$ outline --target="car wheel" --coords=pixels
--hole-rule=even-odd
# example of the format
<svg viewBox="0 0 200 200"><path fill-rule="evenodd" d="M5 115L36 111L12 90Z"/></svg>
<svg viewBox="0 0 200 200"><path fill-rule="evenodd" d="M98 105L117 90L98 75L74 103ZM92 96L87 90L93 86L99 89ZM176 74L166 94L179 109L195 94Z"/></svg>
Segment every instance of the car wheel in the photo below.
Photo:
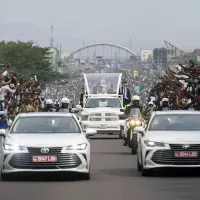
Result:
<svg viewBox="0 0 200 200"><path fill-rule="evenodd" d="M133 134L132 141L131 142L132 154L134 154L134 156L137 152L137 134Z"/></svg>
<svg viewBox="0 0 200 200"><path fill-rule="evenodd" d="M141 172L142 167L139 161L139 157L137 155L137 168L138 172Z"/></svg>

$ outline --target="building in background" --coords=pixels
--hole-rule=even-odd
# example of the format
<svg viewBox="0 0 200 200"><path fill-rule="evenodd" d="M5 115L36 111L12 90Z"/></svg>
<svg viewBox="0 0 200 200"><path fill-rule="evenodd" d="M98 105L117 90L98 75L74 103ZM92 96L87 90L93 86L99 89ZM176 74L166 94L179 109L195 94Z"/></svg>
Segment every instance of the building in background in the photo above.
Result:
<svg viewBox="0 0 200 200"><path fill-rule="evenodd" d="M153 61L153 50L141 50L140 53L141 62L140 64L140 68L147 69L151 68L153 64L152 59Z"/></svg>
<svg viewBox="0 0 200 200"><path fill-rule="evenodd" d="M197 62L200 62L200 49L195 49L194 51L194 55L197 57L195 58Z"/></svg>
<svg viewBox="0 0 200 200"><path fill-rule="evenodd" d="M141 50L140 55L142 63L143 62L147 61L152 60L153 56L153 50Z"/></svg>
<svg viewBox="0 0 200 200"><path fill-rule="evenodd" d="M165 48L155 48L153 51L153 61L156 66L160 67L165 68L167 67L168 57L168 50Z"/></svg>

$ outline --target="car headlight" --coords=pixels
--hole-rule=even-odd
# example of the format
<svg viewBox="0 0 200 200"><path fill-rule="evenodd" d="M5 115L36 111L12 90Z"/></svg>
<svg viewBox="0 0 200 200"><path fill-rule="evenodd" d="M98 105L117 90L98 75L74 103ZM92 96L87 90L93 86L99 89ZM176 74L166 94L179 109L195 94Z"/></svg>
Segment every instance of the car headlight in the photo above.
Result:
<svg viewBox="0 0 200 200"><path fill-rule="evenodd" d="M82 150L86 149L87 145L86 143L82 143L84 144L79 144L67 146L66 149L67 150Z"/></svg>
<svg viewBox="0 0 200 200"><path fill-rule="evenodd" d="M5 144L4 145L4 149L10 151L24 150L23 147L17 145Z"/></svg>
<svg viewBox="0 0 200 200"><path fill-rule="evenodd" d="M135 120L130 120L129 125L131 126L135 126L136 122Z"/></svg>
<svg viewBox="0 0 200 200"><path fill-rule="evenodd" d="M85 121L87 121L89 116L90 115L84 115L80 117L82 118L81 119Z"/></svg>
<svg viewBox="0 0 200 200"><path fill-rule="evenodd" d="M136 120L135 123L137 125L141 125L141 121L140 120Z"/></svg>
<svg viewBox="0 0 200 200"><path fill-rule="evenodd" d="M153 147L165 147L164 143L156 142L145 140L144 142L146 146Z"/></svg>

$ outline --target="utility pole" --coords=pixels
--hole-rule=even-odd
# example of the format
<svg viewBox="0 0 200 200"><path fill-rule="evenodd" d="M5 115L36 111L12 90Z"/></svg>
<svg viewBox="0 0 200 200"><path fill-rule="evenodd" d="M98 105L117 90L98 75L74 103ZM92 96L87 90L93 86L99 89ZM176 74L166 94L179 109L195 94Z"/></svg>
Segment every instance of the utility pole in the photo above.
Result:
<svg viewBox="0 0 200 200"><path fill-rule="evenodd" d="M53 42L54 44L53 31L53 25L51 25L51 35L50 42L50 46L52 49L54 45Z"/></svg>
<svg viewBox="0 0 200 200"><path fill-rule="evenodd" d="M61 59L61 43L60 45L60 61Z"/></svg>

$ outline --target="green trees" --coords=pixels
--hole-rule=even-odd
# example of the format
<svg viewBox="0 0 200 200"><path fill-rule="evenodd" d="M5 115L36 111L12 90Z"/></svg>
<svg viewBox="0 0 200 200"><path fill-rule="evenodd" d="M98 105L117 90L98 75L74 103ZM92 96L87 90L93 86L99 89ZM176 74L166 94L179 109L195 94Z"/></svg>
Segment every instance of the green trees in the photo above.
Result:
<svg viewBox="0 0 200 200"><path fill-rule="evenodd" d="M58 80L63 78L67 78L69 76L65 75L61 75L60 73L53 71L52 67L50 66L49 57L50 57L49 48L45 48L37 46L36 47L32 41L26 42L19 41L15 42L11 41L9 42L1 41L0 44L0 63L11 63L11 67L12 71L16 71L18 73L26 80L27 80L31 77L29 76L37 75L38 79L41 83L46 83Z"/></svg>

